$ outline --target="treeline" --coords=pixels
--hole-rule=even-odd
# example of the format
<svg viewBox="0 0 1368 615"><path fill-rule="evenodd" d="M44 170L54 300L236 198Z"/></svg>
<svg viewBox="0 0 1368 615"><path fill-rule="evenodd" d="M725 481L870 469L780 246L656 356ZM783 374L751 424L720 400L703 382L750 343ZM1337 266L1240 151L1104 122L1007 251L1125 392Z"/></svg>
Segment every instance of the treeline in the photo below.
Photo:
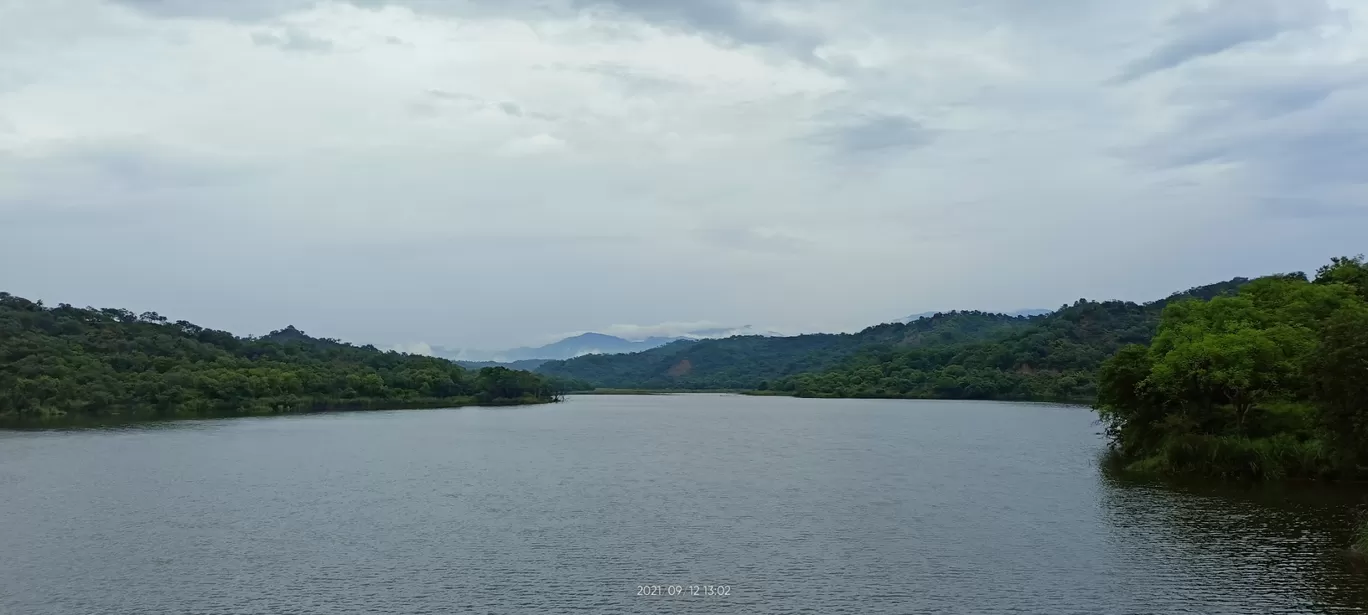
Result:
<svg viewBox="0 0 1368 615"><path fill-rule="evenodd" d="M773 383L792 375L833 369L870 348L939 346L992 337L1009 331L1026 328L1040 318L1017 317L973 311L940 314L906 323L892 323L875 326L853 334L815 334L786 337L738 336L729 338L677 342L639 353L612 355L590 355L568 360L547 362L538 369L540 373L583 380L599 387L628 389L707 390L766 389Z"/></svg>
<svg viewBox="0 0 1368 615"><path fill-rule="evenodd" d="M1095 370L1109 356L1125 344L1147 341L1152 334L1161 308L1125 302L1094 302L1081 300L1022 329L1005 333L992 339L914 347L889 346L870 349L834 370L796 376L771 384L771 388L807 397L854 397L1090 401L1095 394Z"/></svg>
<svg viewBox="0 0 1368 615"><path fill-rule="evenodd" d="M500 368L469 371L443 359L380 351L372 346L355 346L334 340L313 338L290 326L261 338L241 337L182 321L173 322L153 312L138 314L118 309L79 308L64 304L53 307L0 292L0 419L17 420L47 417L100 417L185 416L444 406L467 404L510 404L552 401L563 391L584 388L584 383Z"/></svg>
<svg viewBox="0 0 1368 615"><path fill-rule="evenodd" d="M1150 344L1127 346L1102 365L1097 404L1118 459L1130 469L1157 473L1210 475L1226 478L1368 478L1368 266L1361 257L1335 259L1310 280L1303 274L1272 276L1248 283L1237 295L1174 303L1164 310L1156 336Z"/></svg>
<svg viewBox="0 0 1368 615"><path fill-rule="evenodd" d="M1078 301L1051 314L1027 318L980 312L950 312L909 322L879 325L851 335L807 335L784 338L745 337L680 343L633 355L592 356L544 364L541 372L576 377L602 387L670 389L756 389L808 397L940 398L1092 402L1096 393L1096 371L1103 361L1127 344L1148 342L1154 334L1165 304L1187 298L1209 298L1234 291L1249 280L1238 278L1231 281L1195 288L1152 303Z"/></svg>

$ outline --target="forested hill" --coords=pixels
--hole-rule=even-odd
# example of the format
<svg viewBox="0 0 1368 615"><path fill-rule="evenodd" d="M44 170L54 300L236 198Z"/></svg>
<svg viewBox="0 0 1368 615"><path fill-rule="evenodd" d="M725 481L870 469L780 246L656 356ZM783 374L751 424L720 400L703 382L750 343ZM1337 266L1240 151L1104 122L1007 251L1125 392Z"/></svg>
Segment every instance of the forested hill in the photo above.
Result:
<svg viewBox="0 0 1368 615"><path fill-rule="evenodd" d="M936 346L987 338L1029 326L1034 319L981 312L951 312L909 322L878 325L853 334L813 334L786 337L742 336L694 341L681 341L640 353L621 355L590 355L564 361L547 362L538 369L541 373L584 380L599 387L612 388L693 389L753 389L784 376L833 368L867 348Z"/></svg>
<svg viewBox="0 0 1368 615"><path fill-rule="evenodd" d="M45 305L0 292L0 419L15 420L38 417L170 416L443 406L478 403L501 404L551 401L561 389L584 387L582 383L570 383L526 372L497 368L468 371L446 360L377 350L372 346L355 346L334 340L313 338L290 326L260 338L241 337L182 321L172 322L153 312L136 315L126 310Z"/></svg>
<svg viewBox="0 0 1368 615"><path fill-rule="evenodd" d="M1127 346L1101 365L1097 408L1113 445L1112 452L1128 469L1161 474L1199 474L1224 478L1257 479L1308 478L1368 479L1368 263L1362 257L1334 259L1311 280L1301 274L1266 277L1243 286L1237 295L1174 304L1164 310L1156 335L1148 345Z"/></svg>
<svg viewBox="0 0 1368 615"><path fill-rule="evenodd" d="M954 312L908 322L878 325L849 335L816 334L782 338L744 337L678 343L633 355L591 356L544 364L539 372L584 380L600 387L668 389L768 389L808 396L1087 400L1094 394L1095 371L1101 362L1126 343L1142 343L1153 336L1161 310L1171 300L1183 298L1206 299L1234 291L1249 280L1241 278L1191 289L1148 304L1115 301L1097 302L1083 300L1050 314L1028 318L978 312Z"/></svg>

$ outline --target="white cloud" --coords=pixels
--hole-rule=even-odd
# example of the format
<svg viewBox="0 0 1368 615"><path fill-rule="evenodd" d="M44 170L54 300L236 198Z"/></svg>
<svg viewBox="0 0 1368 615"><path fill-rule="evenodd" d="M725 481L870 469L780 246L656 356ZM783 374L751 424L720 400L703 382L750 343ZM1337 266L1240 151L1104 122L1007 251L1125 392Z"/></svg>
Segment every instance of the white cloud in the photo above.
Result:
<svg viewBox="0 0 1368 615"><path fill-rule="evenodd" d="M398 352L425 356L436 356L435 352L429 344L422 342L416 342L405 344L395 344L388 349Z"/></svg>
<svg viewBox="0 0 1368 615"><path fill-rule="evenodd" d="M514 139L500 146L499 151L502 155L515 157L522 156L531 156L543 154L561 153L567 151L568 145L565 141L546 134L540 134L529 137Z"/></svg>
<svg viewBox="0 0 1368 615"><path fill-rule="evenodd" d="M762 334L751 326L724 325L709 321L693 321L691 322L667 322L649 325L625 324L613 324L596 331L602 333L636 341L652 337L684 337L696 339L726 337L734 335ZM581 331L576 333L565 334L557 338L568 337L586 332ZM764 331L763 334L775 334L771 331Z"/></svg>
<svg viewBox="0 0 1368 615"><path fill-rule="evenodd" d="M1364 158L1368 151L1368 7L1354 0L1162 0L1146 3L853 0L460 2L251 0L240 2L54 0L0 3L0 275L10 292L56 301L148 309L246 333L265 332L290 322L324 335L384 345L413 338L458 347L507 347L605 322L665 322L624 331L674 331L691 321L748 322L785 331L844 330L946 305L1000 309L1059 304L1083 296L1145 299L1216 278L1314 266L1334 253L1361 251Z"/></svg>

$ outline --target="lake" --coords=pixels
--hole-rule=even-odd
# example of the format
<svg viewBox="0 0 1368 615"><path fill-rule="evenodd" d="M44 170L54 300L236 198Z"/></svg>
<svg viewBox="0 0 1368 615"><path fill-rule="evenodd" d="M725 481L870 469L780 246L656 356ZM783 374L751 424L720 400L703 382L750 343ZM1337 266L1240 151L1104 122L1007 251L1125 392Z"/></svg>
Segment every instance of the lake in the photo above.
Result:
<svg viewBox="0 0 1368 615"><path fill-rule="evenodd" d="M654 613L1049 613L1365 613L1368 578L1342 555L1364 499L1359 489L1177 487L1122 479L1099 469L1103 443L1093 413L1080 407L979 402L815 400L714 395L582 396L546 406L348 413L178 422L100 429L0 432L0 613L43 614Z"/></svg>

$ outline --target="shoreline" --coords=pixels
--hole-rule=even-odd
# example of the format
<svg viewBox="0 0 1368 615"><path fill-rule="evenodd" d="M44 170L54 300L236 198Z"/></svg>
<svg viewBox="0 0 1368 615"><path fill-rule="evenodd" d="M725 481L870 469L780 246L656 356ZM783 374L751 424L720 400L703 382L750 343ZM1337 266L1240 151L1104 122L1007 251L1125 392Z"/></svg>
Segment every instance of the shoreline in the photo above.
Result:
<svg viewBox="0 0 1368 615"><path fill-rule="evenodd" d="M546 405L561 402L562 398L528 400L500 400L481 402L473 398L450 398L446 399L395 401L391 402L367 400L348 404L323 404L303 409L271 410L231 409L181 414L140 411L111 413L98 415L69 415L19 417L15 416L0 416L0 431L35 431L94 428L187 421L216 420L239 418L265 417L412 410L426 410L483 407L489 408Z"/></svg>

